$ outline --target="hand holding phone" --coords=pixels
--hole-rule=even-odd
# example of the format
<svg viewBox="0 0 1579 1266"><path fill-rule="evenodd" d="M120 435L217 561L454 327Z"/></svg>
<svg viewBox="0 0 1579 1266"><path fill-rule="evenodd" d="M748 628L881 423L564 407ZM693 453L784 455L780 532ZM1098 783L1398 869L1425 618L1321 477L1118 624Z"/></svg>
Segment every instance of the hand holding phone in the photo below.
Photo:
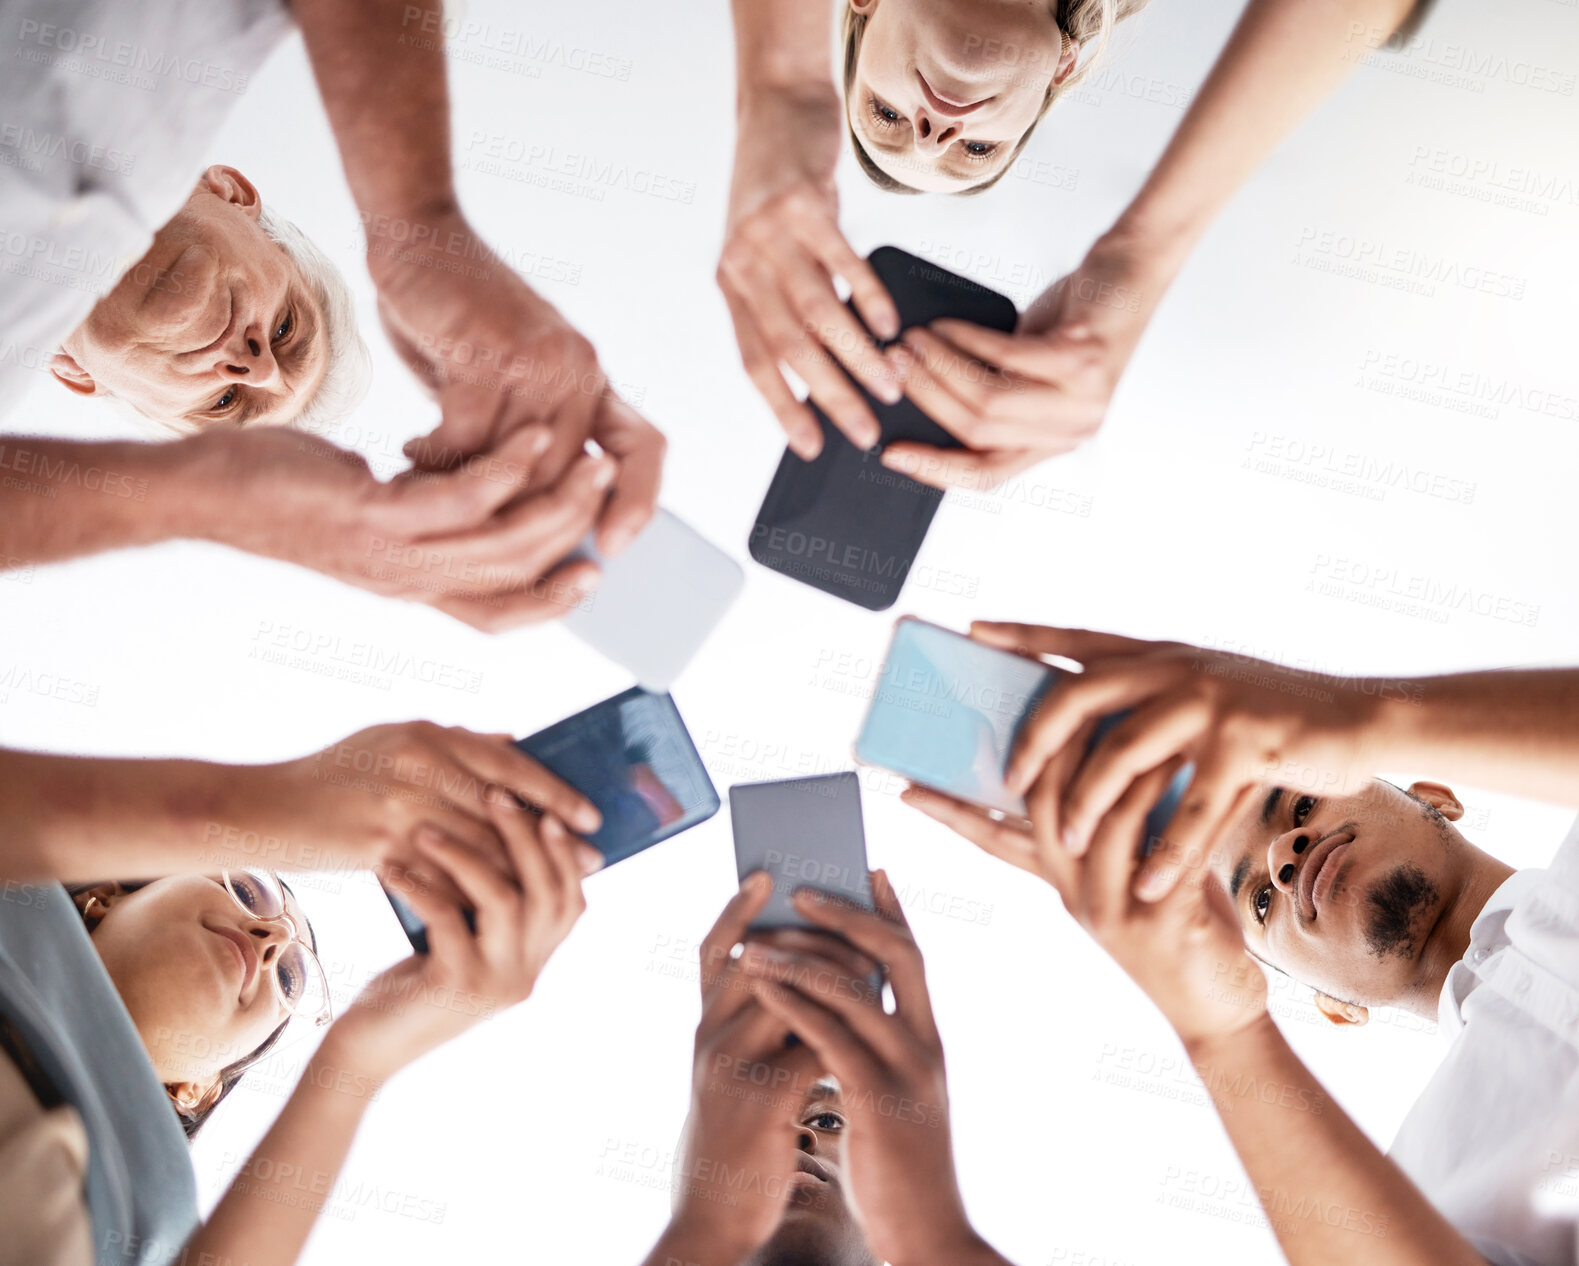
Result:
<svg viewBox="0 0 1579 1266"><path fill-rule="evenodd" d="M601 854L606 868L713 817L721 802L671 696L632 688L515 743L516 747L591 801L602 815L602 825L585 840ZM416 952L426 952L424 923L392 893L389 899Z"/></svg>
<svg viewBox="0 0 1579 1266"><path fill-rule="evenodd" d="M754 871L766 871L774 882L772 896L750 924L751 932L782 928L816 929L792 904L796 889L809 886L860 909L873 910L858 777L853 771L832 775L735 785L729 791L738 876L743 880Z"/></svg>
<svg viewBox="0 0 1579 1266"><path fill-rule="evenodd" d="M1004 778L1020 731L1066 674L1052 665L985 644L963 635L908 616L898 622L854 752L858 761L897 773L918 785L994 812L1021 820L1028 816L1024 797L1008 789ZM1141 851L1149 851L1169 823L1193 775L1193 766L1181 767L1147 816ZM1125 714L1121 712L1103 717L1086 747L1089 752Z"/></svg>

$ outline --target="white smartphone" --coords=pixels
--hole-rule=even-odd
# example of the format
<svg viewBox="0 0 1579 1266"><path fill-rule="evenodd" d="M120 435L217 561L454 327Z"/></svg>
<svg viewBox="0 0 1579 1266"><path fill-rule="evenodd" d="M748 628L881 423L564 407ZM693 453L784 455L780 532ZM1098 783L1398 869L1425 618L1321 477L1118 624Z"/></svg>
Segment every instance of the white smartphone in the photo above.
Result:
<svg viewBox="0 0 1579 1266"><path fill-rule="evenodd" d="M768 872L774 879L774 894L749 929L755 932L784 927L815 928L793 905L792 896L799 887L813 887L866 910L874 909L867 860L859 780L853 771L830 775L731 786L729 795L738 875L741 880L758 869Z"/></svg>
<svg viewBox="0 0 1579 1266"><path fill-rule="evenodd" d="M701 647L744 585L744 573L739 564L671 513L661 509L640 535L618 556L608 560L598 553L590 536L571 558L591 558L604 572L601 585L563 620L565 627L588 645L632 673L641 687L655 693L665 693Z"/></svg>

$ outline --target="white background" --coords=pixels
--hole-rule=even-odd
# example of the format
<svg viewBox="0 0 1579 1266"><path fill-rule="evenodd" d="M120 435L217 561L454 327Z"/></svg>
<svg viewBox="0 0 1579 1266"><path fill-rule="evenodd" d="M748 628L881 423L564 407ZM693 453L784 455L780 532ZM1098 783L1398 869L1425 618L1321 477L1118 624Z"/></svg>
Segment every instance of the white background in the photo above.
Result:
<svg viewBox="0 0 1579 1266"><path fill-rule="evenodd" d="M1571 2L1443 0L1415 48L1361 68L1229 206L1154 319L1097 441L1024 477L1006 495L944 506L899 609L960 628L972 617L1018 618L1206 642L1331 671L1401 674L1574 660L1579 619L1571 482L1579 452L1574 336L1579 10ZM454 61L456 157L469 214L597 344L605 367L671 439L664 502L737 557L783 442L742 372L714 282L732 142L732 56L726 5L607 0L578 5L478 0L462 16L490 28ZM665 1221L667 1165L685 1111L695 999L694 945L734 887L728 812L589 883L591 907L526 1004L407 1071L375 1103L306 1260L636 1262ZM865 799L871 858L900 885L927 959L949 1062L959 1165L971 1215L1003 1252L1022 1264L1277 1260L1250 1190L1165 1025L1041 888L912 814L875 778ZM489 638L435 615L217 547L177 544L0 578L0 668L72 678L94 692L91 707L12 687L0 715L4 744L78 753L186 755L241 762L291 758L372 723L418 717L524 734L626 687L623 675L552 626ZM891 241L1026 300L1073 264L1141 182L1232 25L1235 3L1157 3L1122 34L1104 74L1054 111L1013 174L986 198L947 200L881 196L845 163L844 225L860 251ZM843 767L892 617L862 612L750 564L746 593L674 693L719 786ZM393 471L401 443L436 420L375 329L358 227L299 43L288 43L257 76L213 149L328 249L357 285L380 381L339 439ZM1434 1036L1408 1017L1341 1034L1317 1025L1305 992L1279 984L1276 1007L1294 1041L1345 1107L1384 1145L1438 1057ZM363 877L327 876L300 887L341 990L403 953L405 943L374 885ZM300 1039L225 1106L194 1152L209 1202L273 1115L307 1047ZM1571 813L1464 788L1471 837L1518 866L1548 858ZM1497 297L1441 278L1427 295L1331 271L1371 248L1514 278L1522 298ZM5 427L23 433L118 434L115 416L42 382ZM1416 471L1440 496L1370 480L1381 496L1315 482L1343 463ZM570 154L629 173L629 183L532 184ZM333 676L368 647L409 656L409 669L358 682ZM554 152L491 174L476 165L493 141ZM260 657L273 636L332 643L281 665ZM1531 64L1566 74L1567 95L1519 84ZM1483 164L1479 175L1431 189L1431 167ZM591 52L629 75L609 78L573 68ZM423 681L475 673L475 693ZM526 32L534 52L490 52ZM635 192L651 178L686 201ZM1510 182L1525 201L1497 205Z"/></svg>

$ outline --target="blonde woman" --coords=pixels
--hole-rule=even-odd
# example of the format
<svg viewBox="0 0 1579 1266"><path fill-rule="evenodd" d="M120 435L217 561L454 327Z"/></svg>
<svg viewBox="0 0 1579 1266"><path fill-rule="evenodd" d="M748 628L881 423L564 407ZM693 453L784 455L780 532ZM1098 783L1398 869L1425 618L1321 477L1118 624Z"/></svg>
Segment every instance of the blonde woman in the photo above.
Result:
<svg viewBox="0 0 1579 1266"><path fill-rule="evenodd" d="M840 233L834 173L841 132L848 135L862 169L883 188L904 192L981 193L1003 175L1060 95L1092 66L1119 22L1141 9L1144 0L787 0L735 0L738 132L726 237L718 272L746 369L780 422L794 451L808 460L821 448L821 432L807 403L796 399L780 370L792 369L833 424L863 449L879 440L877 419L840 366L881 401L907 395L966 446L952 451L897 443L884 450L884 464L937 486L989 486L1083 442L1101 426L1111 395L1155 309L1194 245L1239 186L1354 64L1355 31L1373 48L1397 30L1416 6L1413 0L1250 0L1226 47L1142 190L1076 269L1039 296L1008 335L953 321L901 332L893 302ZM863 322L878 339L903 341L883 351L837 299L835 277L847 282ZM843 57L837 80L829 52L834 3L838 5Z"/></svg>

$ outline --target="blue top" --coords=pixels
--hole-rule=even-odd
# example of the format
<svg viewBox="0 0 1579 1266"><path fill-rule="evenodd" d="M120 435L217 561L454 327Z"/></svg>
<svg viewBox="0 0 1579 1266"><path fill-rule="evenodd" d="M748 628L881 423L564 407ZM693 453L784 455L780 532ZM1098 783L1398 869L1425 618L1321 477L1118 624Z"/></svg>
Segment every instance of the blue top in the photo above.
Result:
<svg viewBox="0 0 1579 1266"><path fill-rule="evenodd" d="M199 1222L195 1181L183 1131L141 1039L106 970L69 895L59 884L0 884L0 1015L9 1021L48 1084L81 1115L90 1144L86 1190L98 1266L160 1266L174 1260Z"/></svg>

